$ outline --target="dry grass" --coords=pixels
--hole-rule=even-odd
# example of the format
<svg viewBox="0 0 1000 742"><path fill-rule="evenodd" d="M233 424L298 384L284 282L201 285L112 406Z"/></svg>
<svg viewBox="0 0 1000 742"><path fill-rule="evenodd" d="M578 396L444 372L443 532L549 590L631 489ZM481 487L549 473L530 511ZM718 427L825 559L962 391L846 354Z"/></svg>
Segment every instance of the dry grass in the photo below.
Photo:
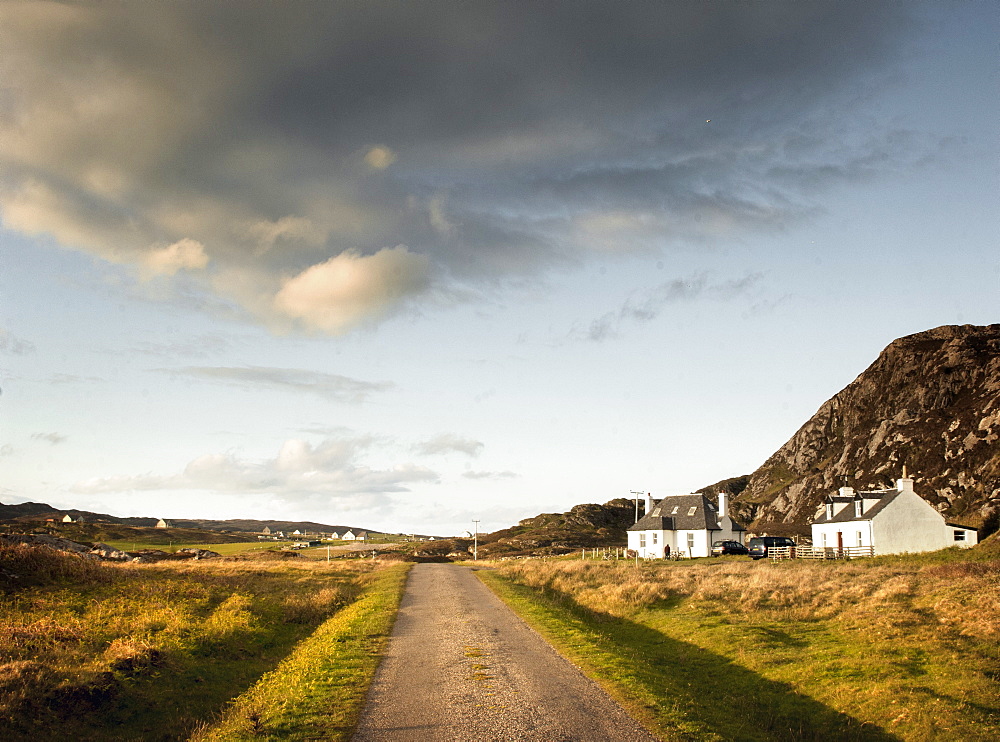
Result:
<svg viewBox="0 0 1000 742"><path fill-rule="evenodd" d="M885 565L871 561L835 562L756 563L744 561L639 564L638 569L630 562L607 563L579 561L535 560L505 563L500 569L521 583L567 597L591 610L614 616L632 616L637 610L684 601L719 605L775 620L812 621L881 615L891 608L897 621L900 612L920 612L922 622L935 626L944 625L962 635L996 641L1000 639L1000 561L934 564L904 563Z"/></svg>
<svg viewBox="0 0 1000 742"><path fill-rule="evenodd" d="M38 546L0 546L0 574L6 575L0 600L0 726L20 735L44 735L55 729L87 739L113 727L130 738L157 739L177 738L269 670L302 638L361 593L370 573L381 567L371 561L320 562L305 560L247 560L225 559L147 564L103 563Z"/></svg>
<svg viewBox="0 0 1000 742"><path fill-rule="evenodd" d="M732 724L729 734L755 739L746 729L771 729L762 738L801 739L805 733L822 735L824 723L842 724L841 733L857 739L995 739L1000 733L1000 561L996 552L981 550L839 562L761 562L727 559L650 563L535 560L498 564L496 575L532 589L550 636L612 686L660 719L661 730L702 729L693 738L710 739L705 730ZM678 715L676 699L689 693L687 712ZM712 715L719 703L731 709L724 719Z"/></svg>

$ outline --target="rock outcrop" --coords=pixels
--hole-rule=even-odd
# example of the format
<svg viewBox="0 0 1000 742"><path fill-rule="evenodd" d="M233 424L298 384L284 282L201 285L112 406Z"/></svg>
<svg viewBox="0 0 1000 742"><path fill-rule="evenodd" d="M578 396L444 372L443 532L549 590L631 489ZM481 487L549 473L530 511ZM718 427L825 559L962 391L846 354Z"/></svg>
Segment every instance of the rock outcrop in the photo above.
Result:
<svg viewBox="0 0 1000 742"><path fill-rule="evenodd" d="M755 530L777 529L782 524L808 525L825 495L845 483L857 489L885 488L901 475L904 464L915 481L915 489L950 520L995 531L1000 503L1000 324L985 326L944 326L898 339L889 345L869 368L830 400L751 476L745 488L732 500L732 512Z"/></svg>

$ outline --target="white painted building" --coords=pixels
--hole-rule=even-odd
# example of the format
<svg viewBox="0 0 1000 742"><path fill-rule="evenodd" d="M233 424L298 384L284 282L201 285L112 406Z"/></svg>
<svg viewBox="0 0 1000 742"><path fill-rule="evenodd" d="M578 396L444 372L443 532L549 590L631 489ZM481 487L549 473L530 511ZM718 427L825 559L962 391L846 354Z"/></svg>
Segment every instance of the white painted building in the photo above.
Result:
<svg viewBox="0 0 1000 742"><path fill-rule="evenodd" d="M646 515L627 530L628 548L644 558L663 558L669 554L684 557L710 556L712 543L718 540L733 540L742 543L744 528L729 517L726 493L718 493L718 507L706 496L699 494L669 496L655 502L650 496L647 500Z"/></svg>
<svg viewBox="0 0 1000 742"><path fill-rule="evenodd" d="M828 548L838 550L857 547L872 547L875 554L888 554L926 552L953 546L970 547L978 543L977 529L947 523L942 515L914 491L912 478L897 479L895 489L861 492L856 492L850 487L841 487L836 495L830 495L812 525L813 548Z"/></svg>

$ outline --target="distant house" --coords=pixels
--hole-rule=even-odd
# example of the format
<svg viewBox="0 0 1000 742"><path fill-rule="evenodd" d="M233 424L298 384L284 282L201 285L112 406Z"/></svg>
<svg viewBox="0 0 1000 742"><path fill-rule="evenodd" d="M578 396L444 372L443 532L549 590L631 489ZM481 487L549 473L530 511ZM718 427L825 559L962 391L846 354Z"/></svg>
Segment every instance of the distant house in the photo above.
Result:
<svg viewBox="0 0 1000 742"><path fill-rule="evenodd" d="M264 527L261 532L265 535L269 535L271 534L271 530L268 526L264 526Z"/></svg>
<svg viewBox="0 0 1000 742"><path fill-rule="evenodd" d="M157 522L155 526L157 528L168 528L170 527L169 523L165 520L161 518Z"/></svg>
<svg viewBox="0 0 1000 742"><path fill-rule="evenodd" d="M330 535L330 539L335 540L337 540L341 538L340 534L336 531L333 531Z"/></svg>
<svg viewBox="0 0 1000 742"><path fill-rule="evenodd" d="M850 487L841 487L836 495L829 495L812 525L813 549L824 548L842 551L849 548L871 547L873 554L913 553L937 550L951 546L970 547L979 542L976 529L960 525L947 523L943 516L913 490L913 480L905 477L897 480L895 489L856 492Z"/></svg>
<svg viewBox="0 0 1000 742"><path fill-rule="evenodd" d="M63 516L62 521L64 523L70 523L74 522L72 516L68 514L67 514Z"/></svg>
<svg viewBox="0 0 1000 742"><path fill-rule="evenodd" d="M358 531L355 535L355 541L366 541L368 537L367 531Z"/></svg>
<svg viewBox="0 0 1000 742"><path fill-rule="evenodd" d="M79 524L81 524L85 523L85 520L83 515L79 516L78 517L75 522Z"/></svg>
<svg viewBox="0 0 1000 742"><path fill-rule="evenodd" d="M727 494L718 493L718 507L706 495L696 494L669 496L655 502L650 496L647 501L646 514L636 523L627 530L628 548L644 558L663 558L669 554L686 557L710 556L712 543L717 540L732 540L741 542L744 528L728 515Z"/></svg>
<svg viewBox="0 0 1000 742"><path fill-rule="evenodd" d="M297 529L292 532L293 537L294 536L298 536L302 535L302 532L298 529Z"/></svg>
<svg viewBox="0 0 1000 742"><path fill-rule="evenodd" d="M341 540L346 540L363 541L367 539L367 533L364 531L353 532L352 530L346 530L341 536Z"/></svg>

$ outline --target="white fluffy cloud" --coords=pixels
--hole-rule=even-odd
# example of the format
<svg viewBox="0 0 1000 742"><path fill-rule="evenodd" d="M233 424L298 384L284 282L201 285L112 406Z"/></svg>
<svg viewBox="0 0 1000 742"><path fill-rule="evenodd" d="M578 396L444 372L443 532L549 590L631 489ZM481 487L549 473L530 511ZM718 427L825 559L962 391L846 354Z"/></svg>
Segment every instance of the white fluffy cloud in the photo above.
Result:
<svg viewBox="0 0 1000 742"><path fill-rule="evenodd" d="M363 464L364 453L374 444L371 438L327 439L315 445L300 439L288 439L272 459L248 460L232 452L203 455L189 462L182 472L165 475L150 474L101 478L76 483L73 488L77 492L90 494L138 491L179 491L188 490L236 494L269 494L291 501L321 497L349 499L359 496L407 492L413 483L438 481L438 474L426 468L406 462L390 468L376 469Z"/></svg>
<svg viewBox="0 0 1000 742"><path fill-rule="evenodd" d="M421 442L414 446L414 451L422 455L438 455L456 452L464 454L470 457L477 457L484 449L484 444L480 441L463 437L455 434L445 433Z"/></svg>
<svg viewBox="0 0 1000 742"><path fill-rule="evenodd" d="M171 276L182 270L191 271L203 269L207 266L209 259L202 244L195 240L185 238L165 247L152 250L145 257L145 266L155 274Z"/></svg>
<svg viewBox="0 0 1000 742"><path fill-rule="evenodd" d="M417 294L427 286L427 257L413 254L404 245L381 250L370 256L364 256L356 251L347 251L320 264L314 265L285 281L275 297L275 306L281 313L300 321L307 328L333 334L341 334L365 320L381 318L407 297Z"/></svg>

